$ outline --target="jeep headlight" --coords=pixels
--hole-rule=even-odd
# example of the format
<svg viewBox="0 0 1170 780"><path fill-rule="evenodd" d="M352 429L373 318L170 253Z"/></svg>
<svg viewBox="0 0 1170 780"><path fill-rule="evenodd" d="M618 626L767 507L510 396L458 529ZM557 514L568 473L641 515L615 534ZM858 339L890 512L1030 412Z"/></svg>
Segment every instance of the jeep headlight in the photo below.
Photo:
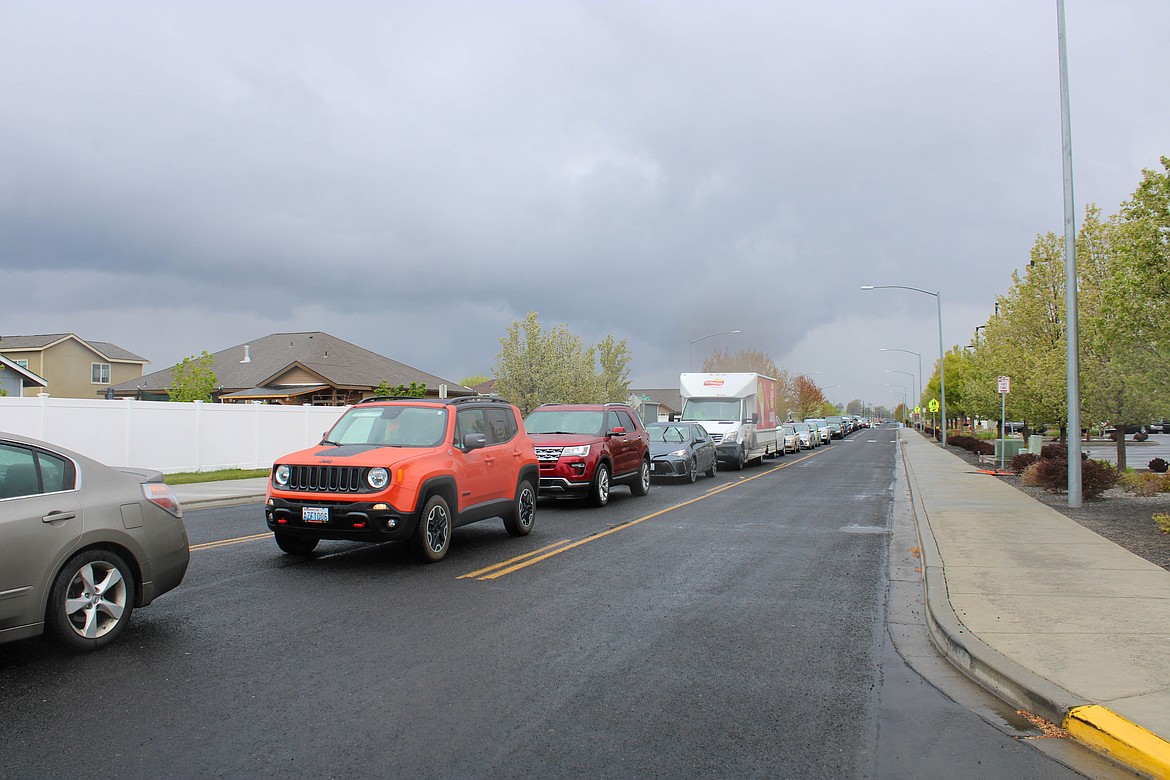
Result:
<svg viewBox="0 0 1170 780"><path fill-rule="evenodd" d="M371 488L378 490L385 488L388 483L390 478L387 469L380 467L371 468L367 474L366 479Z"/></svg>
<svg viewBox="0 0 1170 780"><path fill-rule="evenodd" d="M564 456L578 456L583 457L588 455L590 450L590 445L580 445L576 446L571 446L563 448L561 455Z"/></svg>
<svg viewBox="0 0 1170 780"><path fill-rule="evenodd" d="M274 476L274 481L277 486L281 487L285 487L288 485L290 476L290 469L288 465L284 465L282 464L275 469Z"/></svg>

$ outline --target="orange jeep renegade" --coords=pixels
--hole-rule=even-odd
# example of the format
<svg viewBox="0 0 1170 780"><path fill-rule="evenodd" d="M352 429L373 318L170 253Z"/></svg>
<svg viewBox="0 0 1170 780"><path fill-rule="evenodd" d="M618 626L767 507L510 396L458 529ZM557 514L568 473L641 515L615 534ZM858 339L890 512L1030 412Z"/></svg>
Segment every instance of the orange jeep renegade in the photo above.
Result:
<svg viewBox="0 0 1170 780"><path fill-rule="evenodd" d="M310 554L321 539L373 542L408 540L422 562L436 562L446 555L454 528L488 518L501 517L510 536L528 535L534 525L539 468L534 449L515 406L499 398L471 397L439 400L373 398L349 408L317 445L276 460L267 489L265 516L278 546L287 554Z"/></svg>

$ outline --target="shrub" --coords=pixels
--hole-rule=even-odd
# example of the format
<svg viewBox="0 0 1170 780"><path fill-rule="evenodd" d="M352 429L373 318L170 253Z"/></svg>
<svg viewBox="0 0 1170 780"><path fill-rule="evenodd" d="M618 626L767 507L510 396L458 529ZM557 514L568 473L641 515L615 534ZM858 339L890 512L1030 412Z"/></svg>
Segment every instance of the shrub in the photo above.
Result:
<svg viewBox="0 0 1170 780"><path fill-rule="evenodd" d="M1156 457L1149 461L1148 467L1151 472L1162 474L1166 473L1170 467L1166 460Z"/></svg>
<svg viewBox="0 0 1170 780"><path fill-rule="evenodd" d="M1160 476L1159 492L1170 492L1170 474L1165 474Z"/></svg>
<svg viewBox="0 0 1170 780"><path fill-rule="evenodd" d="M1040 456L1031 452L1020 452L1012 458L1010 466L1012 470L1018 473L1025 471L1030 466L1034 463L1040 460Z"/></svg>
<svg viewBox="0 0 1170 780"><path fill-rule="evenodd" d="M1022 476L1022 484L1040 487L1052 493L1066 491L1068 482L1067 460L1041 458L1026 469ZM1107 462L1084 460L1082 464L1082 497L1087 498L1098 497L1105 491L1115 486L1118 480L1116 469Z"/></svg>
<svg viewBox="0 0 1170 780"><path fill-rule="evenodd" d="M978 442L978 440L972 437L964 435L954 436L948 437L948 444L970 451Z"/></svg>
<svg viewBox="0 0 1170 780"><path fill-rule="evenodd" d="M975 440L970 450L977 455L995 455L995 446L990 442L979 440Z"/></svg>
<svg viewBox="0 0 1170 780"><path fill-rule="evenodd" d="M1162 513L1154 514L1153 518L1162 534L1170 534L1170 514Z"/></svg>
<svg viewBox="0 0 1170 780"><path fill-rule="evenodd" d="M1136 442L1143 442L1149 439L1148 433L1144 431L1140 431L1134 435L1133 440Z"/></svg>
<svg viewBox="0 0 1170 780"><path fill-rule="evenodd" d="M1056 460L1067 460L1067 445L1055 442L1042 445L1040 455L1041 459Z"/></svg>
<svg viewBox="0 0 1170 780"><path fill-rule="evenodd" d="M1135 495L1147 497L1155 495L1159 492L1162 482L1162 477L1157 474L1143 472L1141 473L1128 471L1118 476L1118 482L1125 491Z"/></svg>
<svg viewBox="0 0 1170 780"><path fill-rule="evenodd" d="M1117 470L1111 463L1093 460L1082 460L1082 497L1087 498L1094 498L1117 485Z"/></svg>

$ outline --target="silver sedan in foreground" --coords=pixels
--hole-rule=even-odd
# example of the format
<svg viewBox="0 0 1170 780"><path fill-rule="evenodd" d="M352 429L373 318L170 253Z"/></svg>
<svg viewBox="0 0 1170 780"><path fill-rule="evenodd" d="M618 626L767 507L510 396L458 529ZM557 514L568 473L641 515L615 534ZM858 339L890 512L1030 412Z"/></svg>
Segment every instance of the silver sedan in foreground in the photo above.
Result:
<svg viewBox="0 0 1170 780"><path fill-rule="evenodd" d="M96 650L112 642L123 631L135 607L143 607L181 583L189 562L189 543L179 503L159 472L145 469L115 469L77 453L41 441L0 432L0 644L46 633L74 651Z"/></svg>

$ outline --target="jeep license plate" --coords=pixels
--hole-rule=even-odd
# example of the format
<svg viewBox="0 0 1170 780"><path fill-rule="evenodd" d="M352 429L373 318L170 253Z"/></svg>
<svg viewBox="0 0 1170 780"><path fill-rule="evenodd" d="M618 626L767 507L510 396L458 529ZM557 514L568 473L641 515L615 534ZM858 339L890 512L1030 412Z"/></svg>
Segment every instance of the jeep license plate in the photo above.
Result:
<svg viewBox="0 0 1170 780"><path fill-rule="evenodd" d="M305 523L329 523L329 507L302 507L302 518Z"/></svg>

